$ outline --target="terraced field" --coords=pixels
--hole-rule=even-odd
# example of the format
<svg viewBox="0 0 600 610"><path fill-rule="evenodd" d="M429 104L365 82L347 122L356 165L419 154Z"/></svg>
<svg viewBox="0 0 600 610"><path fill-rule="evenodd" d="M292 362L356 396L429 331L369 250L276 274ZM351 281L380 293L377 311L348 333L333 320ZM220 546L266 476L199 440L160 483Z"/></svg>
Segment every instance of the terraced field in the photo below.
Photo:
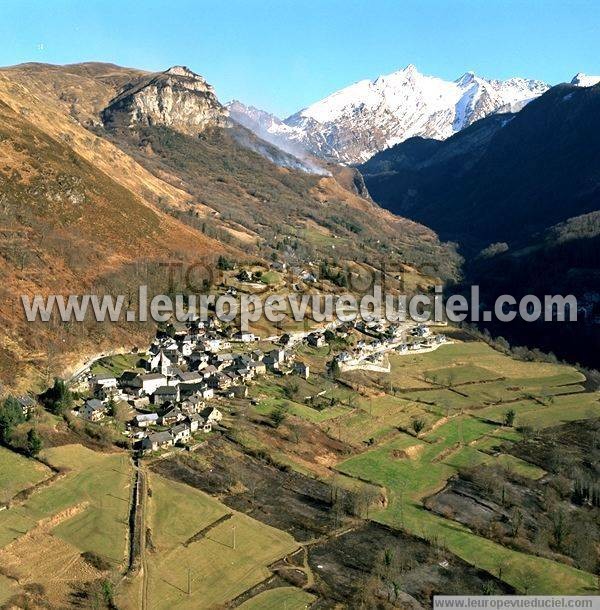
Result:
<svg viewBox="0 0 600 610"><path fill-rule="evenodd" d="M254 412L267 416L280 404L287 404L289 414L318 426L330 436L352 447L355 454L334 467L349 480L369 481L386 488L388 497L387 507L376 512L375 519L384 524L400 528L441 545L473 565L498 576L518 591L554 593L587 590L594 582L593 575L563 563L513 550L479 535L460 523L424 509L423 501L446 486L447 481L460 471L480 465L498 467L535 482L546 474L544 469L506 452L506 443L520 441L527 429L535 430L573 420L600 416L600 394L586 392L582 384L585 378L574 368L558 364L516 361L479 342L463 343L457 342L423 354L391 355L392 370L389 375L361 371L343 374L344 387L337 388L322 375L312 377L310 382L302 381L293 399L286 397L285 380L276 379L257 389L262 397ZM320 411L302 403L302 394L313 394L316 389L326 389L326 395L337 398L336 404ZM304 359L313 359L315 366L323 367L328 355L325 349L304 348ZM511 409L515 414L512 427L504 426L506 415ZM423 430L417 435L412 427L415 420L422 420Z"/></svg>
<svg viewBox="0 0 600 610"><path fill-rule="evenodd" d="M52 472L48 467L41 463L30 460L6 448L0 446L0 504L8 501L20 492L51 476Z"/></svg>
<svg viewBox="0 0 600 610"><path fill-rule="evenodd" d="M377 513L375 520L396 527L405 528L409 531L430 540L436 540L463 559L496 575L500 566L504 566L503 579L519 590L523 590L525 574L534 576L534 582L531 591L550 593L582 591L594 585L594 576L559 563L514 551L474 534L464 526L430 513L422 508L422 499L442 488L448 479L463 465L472 464L474 449L467 446L445 455L463 437L467 443L483 436L490 430L490 425L471 418L458 418L437 429L436 436L428 436L426 445L422 450L414 452L415 458L394 458L394 441L343 462L339 467L340 471L385 486L390 494L388 508ZM401 447L405 448L406 439L402 439Z"/></svg>
<svg viewBox="0 0 600 610"><path fill-rule="evenodd" d="M103 576L100 571L83 560L81 553L92 552L116 568L122 568L126 562L129 504L130 500L131 468L129 455L125 453L97 453L77 444L47 449L42 457L62 473L47 485L38 489L22 502L17 502L7 510L0 512L0 562L4 575L12 579L10 594L18 593L21 587L33 583L42 584L48 592L48 599L62 606L77 586ZM33 480L39 475L37 462L27 460Z"/></svg>
<svg viewBox="0 0 600 610"><path fill-rule="evenodd" d="M400 433L389 435L369 450L338 464L337 469L344 474L384 486L389 492L389 505L377 513L376 520L438 542L467 561L496 575L501 571L503 579L518 590L543 593L584 592L594 585L594 575L558 562L512 550L478 535L459 523L431 513L423 508L423 499L443 488L448 480L461 469L482 464L498 464L534 481L544 475L543 469L510 455L495 452L502 442L518 440L522 436L515 427L523 426L538 429L574 420L600 416L600 393L585 393L581 384L584 376L568 366L517 361L498 353L482 343L457 343L423 355L392 356L391 382L380 375L371 375L371 381L380 387L394 386L394 398L414 401L430 415L438 411L438 425L429 418L424 432L417 438ZM391 396L387 396L368 415L373 419L390 404ZM514 427L503 427L505 412L511 408L516 412ZM360 423L368 430L369 421Z"/></svg>
<svg viewBox="0 0 600 610"><path fill-rule="evenodd" d="M138 608L139 588L143 589L145 607L158 609L185 608L198 608L201 599L201 607L214 607L235 598L269 577L271 573L267 566L297 549L298 545L289 534L263 524L241 513L232 510L214 498L196 489L152 473L149 477L150 496L148 500L148 522L150 546L146 553L145 578L139 577L120 593L119 602L123 608ZM279 599L299 600L298 595L279 592L281 596L270 592L265 598L274 604Z"/></svg>

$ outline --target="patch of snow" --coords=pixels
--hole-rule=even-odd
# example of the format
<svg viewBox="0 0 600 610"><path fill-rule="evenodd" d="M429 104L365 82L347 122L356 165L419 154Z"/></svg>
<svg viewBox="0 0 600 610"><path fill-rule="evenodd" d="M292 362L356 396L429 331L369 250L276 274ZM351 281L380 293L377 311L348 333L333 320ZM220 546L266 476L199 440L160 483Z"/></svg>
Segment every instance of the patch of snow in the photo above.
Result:
<svg viewBox="0 0 600 610"><path fill-rule="evenodd" d="M571 81L571 84L581 87L588 87L596 85L600 82L600 76L591 76L580 72L580 73L576 74Z"/></svg>

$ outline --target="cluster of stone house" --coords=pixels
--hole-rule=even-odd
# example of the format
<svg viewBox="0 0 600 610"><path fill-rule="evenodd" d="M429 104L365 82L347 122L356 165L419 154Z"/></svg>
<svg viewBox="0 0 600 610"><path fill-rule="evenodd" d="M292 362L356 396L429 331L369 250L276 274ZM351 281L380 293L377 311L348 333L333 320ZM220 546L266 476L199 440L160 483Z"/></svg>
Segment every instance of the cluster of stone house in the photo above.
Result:
<svg viewBox="0 0 600 610"><path fill-rule="evenodd" d="M205 404L213 398L245 398L248 394L248 382L268 371L278 374L295 373L305 378L309 377L309 366L301 362L296 362L294 354L283 346L274 345L272 350L264 352L250 347L242 353L231 352L233 342L251 344L259 339L253 334L240 331L227 338L214 322L194 322L174 325L171 333L158 333L143 361L145 372L127 371L118 377L108 374L91 375L88 381L92 396L80 409L80 416L90 421L98 422L106 416L111 401L126 401L138 411L131 423L134 437L140 439L144 450L167 445L186 441L197 431L208 432L221 417L220 411ZM154 426L168 427L170 429L152 433L147 432Z"/></svg>
<svg viewBox="0 0 600 610"><path fill-rule="evenodd" d="M164 387L172 387L178 390L178 395L168 396L171 400L166 400L167 394L159 391L160 401L155 399L154 404L160 403L156 411L150 411L138 412L129 424L129 428L133 430L131 436L140 442L140 448L144 451L154 451L168 446L187 443L196 432L210 432L215 424L221 421L222 413L215 406L207 405L198 393L191 394L180 401L178 386L158 386L157 391ZM102 400L98 398L87 399L80 410L80 416L95 423L101 420L107 415L109 400ZM163 429L155 432L150 431L158 427Z"/></svg>
<svg viewBox="0 0 600 610"><path fill-rule="evenodd" d="M435 348L446 341L446 337L442 334L431 335L429 327L420 324L411 329L410 334L413 338L410 344L403 339L406 329L399 325L393 324L386 326L380 323L375 323L368 327L368 334L379 337L372 341L359 340L352 350L339 352L334 358L332 364L338 367L341 371L363 368L385 372L389 372L390 368L389 362L382 361L382 355L388 352L394 351L401 354L419 350ZM359 322L356 327L365 333L366 328L364 323Z"/></svg>
<svg viewBox="0 0 600 610"><path fill-rule="evenodd" d="M422 338L429 337L431 333L429 328L425 325L423 324L419 324L410 331L413 336Z"/></svg>
<svg viewBox="0 0 600 610"><path fill-rule="evenodd" d="M129 400L137 407L149 403L157 407L167 402L178 402L194 395L204 399L213 398L216 393L222 393L239 385L266 371L266 365L262 362L264 355L258 350L245 354L234 354L223 351L231 348L231 342L214 331L210 332L199 328L197 323L175 336L157 336L148 351L144 373L126 372L118 378L110 375L97 375L90 378L90 388L97 399L106 400L111 396ZM239 332L237 340L245 343L255 340L254 335Z"/></svg>
<svg viewBox="0 0 600 610"><path fill-rule="evenodd" d="M162 413L156 413L137 415L136 426L147 429L156 425L169 426L168 430L141 433L140 449L145 452L157 451L178 444L187 444L196 432L210 432L213 426L222 420L222 414L215 406L207 406L198 411L189 409L189 405L182 404L181 407L172 407L168 409L163 409Z"/></svg>

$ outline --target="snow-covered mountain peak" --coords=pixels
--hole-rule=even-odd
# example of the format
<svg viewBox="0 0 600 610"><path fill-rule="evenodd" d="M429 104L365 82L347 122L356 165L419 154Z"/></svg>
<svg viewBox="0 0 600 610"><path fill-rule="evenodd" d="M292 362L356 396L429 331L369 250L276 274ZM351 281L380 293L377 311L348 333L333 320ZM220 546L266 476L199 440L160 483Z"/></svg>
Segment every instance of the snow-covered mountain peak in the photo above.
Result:
<svg viewBox="0 0 600 610"><path fill-rule="evenodd" d="M468 71L455 81L454 81L458 86L463 87L473 83L478 79L473 71Z"/></svg>
<svg viewBox="0 0 600 610"><path fill-rule="evenodd" d="M356 163L364 161L377 152L414 136L444 139L475 121L494 112L516 111L549 88L544 82L515 78L505 81L484 79L469 71L453 82L420 73L414 65L410 64L404 68L372 80L361 80L332 94L289 117L283 122L296 130L295 139L303 140L312 153L347 163Z"/></svg>
<svg viewBox="0 0 600 610"><path fill-rule="evenodd" d="M515 78L503 81L485 79L470 71L453 81L422 74L412 63L401 69L374 79L361 80L337 91L282 121L273 116L242 105L228 106L235 119L249 127L266 140L271 133L280 147L283 140L294 148L299 146L314 155L348 164L363 162L378 152L414 136L444 139L491 113L518 111L529 101L545 92L549 86L540 81Z"/></svg>
<svg viewBox="0 0 600 610"><path fill-rule="evenodd" d="M571 84L582 87L587 87L592 86L600 82L600 76L593 76L587 75L581 72L580 72L575 75L571 81Z"/></svg>

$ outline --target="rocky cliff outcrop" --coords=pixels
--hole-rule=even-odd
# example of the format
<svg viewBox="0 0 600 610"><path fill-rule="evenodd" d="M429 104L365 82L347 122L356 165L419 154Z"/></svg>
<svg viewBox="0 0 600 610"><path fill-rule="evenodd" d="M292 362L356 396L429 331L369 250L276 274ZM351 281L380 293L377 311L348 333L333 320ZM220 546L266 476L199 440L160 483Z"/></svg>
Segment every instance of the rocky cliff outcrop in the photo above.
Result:
<svg viewBox="0 0 600 610"><path fill-rule="evenodd" d="M102 121L107 128L145 126L165 126L188 135L197 135L208 127L224 127L228 121L228 111L219 102L212 87L201 76L182 66L175 66L163 72L144 77L128 85L102 112Z"/></svg>

